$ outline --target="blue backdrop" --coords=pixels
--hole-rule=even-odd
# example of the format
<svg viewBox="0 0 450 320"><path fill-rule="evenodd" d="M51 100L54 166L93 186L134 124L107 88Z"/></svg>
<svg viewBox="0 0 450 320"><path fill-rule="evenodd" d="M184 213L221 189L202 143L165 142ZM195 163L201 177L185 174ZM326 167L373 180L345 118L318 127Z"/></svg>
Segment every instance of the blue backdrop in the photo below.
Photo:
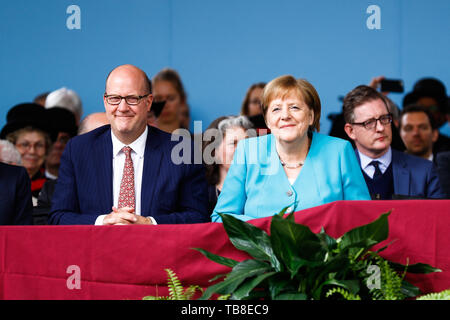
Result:
<svg viewBox="0 0 450 320"><path fill-rule="evenodd" d="M151 77L163 67L171 67L179 71L186 88L193 120L203 120L203 130L219 115L238 113L247 88L254 82L268 81L282 74L289 74L307 79L317 88L322 100L322 132L328 133L331 123L326 117L329 113L340 111L341 105L337 98L359 84L368 83L372 77L380 75L404 80L406 92L410 91L415 81L425 75L440 78L447 86L450 82L449 0L365 0L319 1L286 0L278 1L248 0L57 0L30 1L26 0L10 0L0 3L0 94L0 129L4 125L7 111L15 104L31 100L38 94L65 86L78 92L83 100L84 114L103 110L102 97L105 79L109 71L120 64L129 63L139 66ZM366 25L372 14L365 12L371 4L380 7L380 29L369 29ZM65 11L73 3L80 8L80 29L69 29L66 23L73 16ZM390 94L391 98L400 105L404 94Z"/></svg>

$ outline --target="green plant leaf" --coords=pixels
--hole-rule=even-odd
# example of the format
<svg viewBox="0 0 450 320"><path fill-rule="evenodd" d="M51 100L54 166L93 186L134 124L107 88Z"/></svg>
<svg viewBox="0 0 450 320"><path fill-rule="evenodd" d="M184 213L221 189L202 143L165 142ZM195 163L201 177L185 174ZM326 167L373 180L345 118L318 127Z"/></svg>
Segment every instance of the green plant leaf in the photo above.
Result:
<svg viewBox="0 0 450 320"><path fill-rule="evenodd" d="M250 292L263 281L267 278L271 276L277 272L268 272L263 274L262 274L251 279L248 279L240 285L238 289L234 292L231 299L244 299L249 296Z"/></svg>
<svg viewBox="0 0 450 320"><path fill-rule="evenodd" d="M422 274L426 274L436 272L442 272L442 270L423 263L419 263L411 265L406 266L398 263L390 262L389 260L389 263L394 270L399 271L405 271L405 270L409 273Z"/></svg>
<svg viewBox="0 0 450 320"><path fill-rule="evenodd" d="M278 260L283 261L285 265L290 272L292 277L294 277L300 267L304 265L315 265L322 262L326 252L321 246L319 238L306 226L301 225L289 220L280 218L279 216L273 216L271 224L271 233L270 242L271 242L274 254L278 257Z"/></svg>
<svg viewBox="0 0 450 320"><path fill-rule="evenodd" d="M223 224L231 242L237 249L242 250L248 253L254 258L263 260L270 261L276 270L281 270L280 263L273 252L268 234L264 231L246 222L240 220L230 215L224 214L219 214L222 218Z"/></svg>
<svg viewBox="0 0 450 320"><path fill-rule="evenodd" d="M268 279L268 286L270 293L271 299L275 300L276 297L283 291L294 291L297 289L294 285L294 280L293 282L289 275L290 274L277 272L277 273L272 276Z"/></svg>
<svg viewBox="0 0 450 320"><path fill-rule="evenodd" d="M363 253L366 250L370 248L374 245L386 239L387 239L389 230L388 223L388 217L390 214L390 210L388 213L382 214L379 218L374 221L370 223L353 229L344 234L341 238L339 245L340 250L344 250L357 247L357 249L352 252L359 252ZM364 249L365 250L358 250L358 248Z"/></svg>
<svg viewBox="0 0 450 320"><path fill-rule="evenodd" d="M308 296L306 294L302 293L283 293L277 296L276 296L274 300L307 300L308 298Z"/></svg>
<svg viewBox="0 0 450 320"><path fill-rule="evenodd" d="M319 239L322 246L325 250L329 252L337 248L337 240L326 234L324 229L322 226L320 233L316 235Z"/></svg>
<svg viewBox="0 0 450 320"><path fill-rule="evenodd" d="M401 289L401 293L410 298L415 297L421 294L421 292L419 288L413 285L405 280L402 281Z"/></svg>
<svg viewBox="0 0 450 320"><path fill-rule="evenodd" d="M266 272L272 272L273 268L267 263L261 261L255 260L244 260L235 266L226 278L225 280L209 287L202 296L199 300L205 300L210 298L213 293L224 294L229 294L233 293L236 289L245 279L250 278L262 274Z"/></svg>
<svg viewBox="0 0 450 320"><path fill-rule="evenodd" d="M359 292L360 288L360 284L358 280L344 280L330 279L323 282L316 291L314 291L313 295L314 299L319 300L321 297L321 293L324 286L336 286L341 287L345 289L351 293L355 295Z"/></svg>
<svg viewBox="0 0 450 320"><path fill-rule="evenodd" d="M199 248L191 248L198 251L205 255L207 258L213 261L218 263L232 268L240 262L229 258L224 257L211 253L203 249Z"/></svg>

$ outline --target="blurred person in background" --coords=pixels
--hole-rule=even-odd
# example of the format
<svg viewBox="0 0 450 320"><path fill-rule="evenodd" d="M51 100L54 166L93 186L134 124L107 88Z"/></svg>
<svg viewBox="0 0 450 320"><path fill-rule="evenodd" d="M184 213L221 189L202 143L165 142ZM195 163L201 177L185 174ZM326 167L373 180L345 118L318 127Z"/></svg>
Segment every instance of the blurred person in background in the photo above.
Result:
<svg viewBox="0 0 450 320"><path fill-rule="evenodd" d="M52 143L51 137L55 138L56 135L50 130L50 126L47 115L46 110L41 106L34 103L27 103L17 105L10 109L7 115L7 122L0 134L0 140L5 138L15 146L21 155L22 164L25 168L31 181L31 188L33 199L33 204L37 205L37 198L42 187L47 179L45 175L45 169L44 164Z"/></svg>
<svg viewBox="0 0 450 320"><path fill-rule="evenodd" d="M47 119L50 124L50 128L56 137L47 155L45 163L45 174L47 179L57 179L62 154L68 141L77 134L78 128L76 124L76 120L74 114L65 108L57 107L53 107L45 110Z"/></svg>
<svg viewBox="0 0 450 320"><path fill-rule="evenodd" d="M59 107L67 109L72 112L75 116L76 125L78 126L82 116L83 112L82 103L81 99L77 93L73 90L63 87L48 94L45 103L45 108L47 109L55 107Z"/></svg>
<svg viewBox="0 0 450 320"><path fill-rule="evenodd" d="M78 132L79 135L89 132L95 129L104 125L109 124L106 114L106 112L95 112L97 113L92 113L88 115L81 121Z"/></svg>
<svg viewBox="0 0 450 320"><path fill-rule="evenodd" d="M253 128L253 124L244 116L222 116L213 121L206 130L204 134L203 151L203 158L210 156L209 161L204 163L205 167L208 186L209 212L211 214L217 202L217 199L222 189L224 181L231 164L237 144L241 140L255 135L249 130Z"/></svg>
<svg viewBox="0 0 450 320"><path fill-rule="evenodd" d="M45 92L38 95L34 98L33 102L42 106L42 107L46 107L45 106L46 99L50 92Z"/></svg>
<svg viewBox="0 0 450 320"><path fill-rule="evenodd" d="M14 165L21 166L22 162L20 153L18 151L12 143L6 140L0 140L0 162L1 162Z"/></svg>
<svg viewBox="0 0 450 320"><path fill-rule="evenodd" d="M429 109L434 118L438 131L446 124L447 120L446 116L448 105L448 98L445 85L438 79L434 78L421 78L415 83L412 91L404 96L403 103L403 109L409 105L414 104L423 106ZM433 144L433 153L435 154L446 151L450 151L450 138L440 133L439 133L437 141Z"/></svg>
<svg viewBox="0 0 450 320"><path fill-rule="evenodd" d="M410 105L403 109L400 119L400 134L402 139L406 146L406 153L421 157L428 160L433 161L435 156L433 153L433 144L437 141L439 133L433 117L428 108L417 105Z"/></svg>
<svg viewBox="0 0 450 320"><path fill-rule="evenodd" d="M187 103L187 96L183 84L179 75L175 70L168 68L164 68L153 77L152 82L155 103L165 101L164 107L156 122L156 126L160 129L166 132L171 133L180 128L181 128L181 118L182 106Z"/></svg>

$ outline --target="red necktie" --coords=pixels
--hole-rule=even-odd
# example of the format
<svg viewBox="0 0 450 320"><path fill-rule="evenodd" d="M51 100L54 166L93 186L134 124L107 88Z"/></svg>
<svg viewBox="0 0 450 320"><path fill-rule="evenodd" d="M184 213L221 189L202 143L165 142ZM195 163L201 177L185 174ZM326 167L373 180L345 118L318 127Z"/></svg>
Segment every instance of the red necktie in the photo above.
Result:
<svg viewBox="0 0 450 320"><path fill-rule="evenodd" d="M134 170L133 163L131 157L131 148L127 146L122 149L122 150L126 156L122 179L121 183L118 204L118 208L126 207L130 207L135 208L135 200L134 177Z"/></svg>

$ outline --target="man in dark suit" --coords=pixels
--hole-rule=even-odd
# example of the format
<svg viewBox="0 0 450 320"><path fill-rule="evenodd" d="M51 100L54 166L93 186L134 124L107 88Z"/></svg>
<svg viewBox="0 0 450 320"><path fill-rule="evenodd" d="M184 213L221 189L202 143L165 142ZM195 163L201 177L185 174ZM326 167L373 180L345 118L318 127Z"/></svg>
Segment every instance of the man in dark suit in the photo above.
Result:
<svg viewBox="0 0 450 320"><path fill-rule="evenodd" d="M32 225L32 211L31 188L30 180L26 171L25 168L0 162L0 225Z"/></svg>
<svg viewBox="0 0 450 320"><path fill-rule="evenodd" d="M356 153L365 179L373 199L414 198L444 198L436 171L432 162L424 159L397 151L391 148L392 136L391 124L393 116L389 113L384 96L371 87L362 85L357 87L347 94L344 100L345 131L355 143L357 149Z"/></svg>
<svg viewBox="0 0 450 320"><path fill-rule="evenodd" d="M145 73L135 66L123 65L114 69L107 77L104 98L104 105L110 125L103 126L83 135L77 136L69 141L63 153L58 179L52 201L50 224L86 224L109 225L134 224L195 223L209 221L207 191L207 187L202 164L179 163L172 151L177 144L171 140L171 135L153 127L147 126L147 116L152 104L151 83Z"/></svg>

